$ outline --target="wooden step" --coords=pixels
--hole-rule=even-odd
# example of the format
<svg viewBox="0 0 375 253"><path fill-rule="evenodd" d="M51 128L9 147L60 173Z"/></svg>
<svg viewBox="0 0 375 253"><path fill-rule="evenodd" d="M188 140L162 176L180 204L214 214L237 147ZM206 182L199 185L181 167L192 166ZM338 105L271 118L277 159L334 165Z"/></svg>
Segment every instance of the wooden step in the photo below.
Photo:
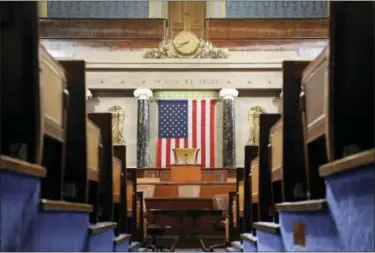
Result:
<svg viewBox="0 0 375 253"><path fill-rule="evenodd" d="M122 234L118 235L118 236L114 238L114 242L115 244L119 244L130 240L131 238L131 234Z"/></svg>
<svg viewBox="0 0 375 253"><path fill-rule="evenodd" d="M367 166L371 164L374 164L374 158L375 154L374 149L369 150L365 151L359 153L348 156L339 160L322 165L319 169L319 176L324 177L357 169Z"/></svg>
<svg viewBox="0 0 375 253"><path fill-rule="evenodd" d="M141 244L140 242L131 242L131 244L129 246L129 252L136 252L136 249L139 248L140 248Z"/></svg>
<svg viewBox="0 0 375 253"><path fill-rule="evenodd" d="M227 247L226 249L225 247L225 252L237 252L237 249L234 247Z"/></svg>
<svg viewBox="0 0 375 253"><path fill-rule="evenodd" d="M231 244L232 246L241 251L243 250L243 246L240 241L232 241Z"/></svg>
<svg viewBox="0 0 375 253"><path fill-rule="evenodd" d="M117 223L113 222L104 222L100 223L89 226L89 230L90 234L94 234L102 232L109 230L114 229L117 227Z"/></svg>
<svg viewBox="0 0 375 253"><path fill-rule="evenodd" d="M256 246L257 244L257 238L253 235L250 233L245 233L240 235L241 239L246 240L250 242Z"/></svg>
<svg viewBox="0 0 375 253"><path fill-rule="evenodd" d="M253 228L257 230L263 231L275 234L280 234L280 225L276 223L270 222L257 222L253 223Z"/></svg>
<svg viewBox="0 0 375 253"><path fill-rule="evenodd" d="M37 164L33 164L19 159L13 158L9 156L4 155L0 155L0 171L3 170L14 172L16 173L28 175L36 177L43 178L47 175L47 170L42 166Z"/></svg>
<svg viewBox="0 0 375 253"><path fill-rule="evenodd" d="M318 211L322 211L327 210L328 207L327 202L325 199L319 199L317 200L312 200L293 202L285 202L277 204L276 205L276 211L281 212L299 212Z"/></svg>
<svg viewBox="0 0 375 253"><path fill-rule="evenodd" d="M42 211L57 212L85 212L89 213L93 211L93 206L91 205L79 203L62 201L58 201L52 200L42 199L40 202L40 210Z"/></svg>

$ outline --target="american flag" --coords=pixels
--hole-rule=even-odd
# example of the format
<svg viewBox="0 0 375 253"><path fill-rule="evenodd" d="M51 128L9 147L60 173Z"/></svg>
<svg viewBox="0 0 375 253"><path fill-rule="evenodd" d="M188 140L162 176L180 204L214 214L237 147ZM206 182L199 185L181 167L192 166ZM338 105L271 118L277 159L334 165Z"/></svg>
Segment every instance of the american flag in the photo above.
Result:
<svg viewBox="0 0 375 253"><path fill-rule="evenodd" d="M202 165L205 169L215 167L215 100L207 99L192 99L184 100L159 100L158 119L157 161L157 167L165 168L175 163L173 151L174 148L199 148L198 159L197 163Z"/></svg>

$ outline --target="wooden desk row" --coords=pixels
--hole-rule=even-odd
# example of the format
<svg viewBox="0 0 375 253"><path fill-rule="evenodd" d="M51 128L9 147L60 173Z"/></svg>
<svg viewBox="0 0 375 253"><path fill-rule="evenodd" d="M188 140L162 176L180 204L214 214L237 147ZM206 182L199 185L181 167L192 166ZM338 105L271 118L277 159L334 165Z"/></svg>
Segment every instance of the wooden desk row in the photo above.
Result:
<svg viewBox="0 0 375 253"><path fill-rule="evenodd" d="M85 61L57 61L40 45L38 36L39 20L36 2L6 2L1 4L1 121L1 154L32 163L42 165L47 169L47 176L42 180L41 197L46 199L67 201L92 204L94 211L89 219L93 223L100 221L118 221L119 232L125 232L123 215L113 215L113 211L125 213L126 207L125 194L121 194L121 189L127 189L120 184L127 181L120 179L126 168L125 152L127 148L123 145L112 145L112 117L110 113L87 113L86 104Z"/></svg>
<svg viewBox="0 0 375 253"><path fill-rule="evenodd" d="M349 2L345 4L330 2L330 13L329 44L314 61L283 61L282 114L261 114L259 120L260 129L258 146L248 146L244 149L258 149L257 157L250 157L247 165L250 170L242 179L243 182L249 181L248 188L251 193L243 198L239 192L241 202L238 206L245 206L248 202L252 207L248 228L241 232L252 232L252 225L254 221L279 221L275 206L277 203L319 199L325 198L324 179L318 169L325 164L339 160L353 154L366 154L373 152L374 128L374 70L375 40L372 3ZM351 20L355 20L360 26L353 25Z"/></svg>
<svg viewBox="0 0 375 253"><path fill-rule="evenodd" d="M213 168L201 168L201 181L204 182L225 182L229 180L227 179L234 179L236 176L236 169ZM171 178L171 169L169 168L149 168L145 169L140 169L137 173L137 177L138 179L147 178L152 178L159 179L160 182L168 182L172 181Z"/></svg>

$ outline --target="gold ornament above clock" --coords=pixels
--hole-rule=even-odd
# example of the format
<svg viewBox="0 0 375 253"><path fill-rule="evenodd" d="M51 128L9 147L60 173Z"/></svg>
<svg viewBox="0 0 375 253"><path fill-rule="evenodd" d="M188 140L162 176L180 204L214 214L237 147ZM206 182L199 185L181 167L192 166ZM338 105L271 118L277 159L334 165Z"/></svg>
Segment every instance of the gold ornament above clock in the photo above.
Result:
<svg viewBox="0 0 375 253"><path fill-rule="evenodd" d="M164 40L160 42L159 48L147 50L144 54L144 58L154 59L171 58L202 58L223 59L228 58L229 54L227 49L213 47L212 43L199 38L193 33L189 31L182 31L173 38L174 39Z"/></svg>
<svg viewBox="0 0 375 253"><path fill-rule="evenodd" d="M173 45L175 50L179 53L183 55L191 55L196 52L199 46L199 41L198 37L194 34L190 32L186 31L183 31L178 34L177 34L173 40Z"/></svg>

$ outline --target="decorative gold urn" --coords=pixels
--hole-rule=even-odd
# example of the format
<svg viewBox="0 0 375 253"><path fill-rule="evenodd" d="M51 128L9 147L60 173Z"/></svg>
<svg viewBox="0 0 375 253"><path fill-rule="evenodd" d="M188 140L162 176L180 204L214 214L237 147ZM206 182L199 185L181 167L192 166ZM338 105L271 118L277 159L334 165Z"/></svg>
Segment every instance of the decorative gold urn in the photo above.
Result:
<svg viewBox="0 0 375 253"><path fill-rule="evenodd" d="M259 120L260 114L267 112L261 107L259 106L254 106L249 109L248 114L249 132L248 145L253 145L257 146L259 143Z"/></svg>
<svg viewBox="0 0 375 253"><path fill-rule="evenodd" d="M124 135L124 125L125 115L124 111L121 106L116 105L109 108L108 111L112 113L112 137L113 143L120 144L125 144Z"/></svg>

